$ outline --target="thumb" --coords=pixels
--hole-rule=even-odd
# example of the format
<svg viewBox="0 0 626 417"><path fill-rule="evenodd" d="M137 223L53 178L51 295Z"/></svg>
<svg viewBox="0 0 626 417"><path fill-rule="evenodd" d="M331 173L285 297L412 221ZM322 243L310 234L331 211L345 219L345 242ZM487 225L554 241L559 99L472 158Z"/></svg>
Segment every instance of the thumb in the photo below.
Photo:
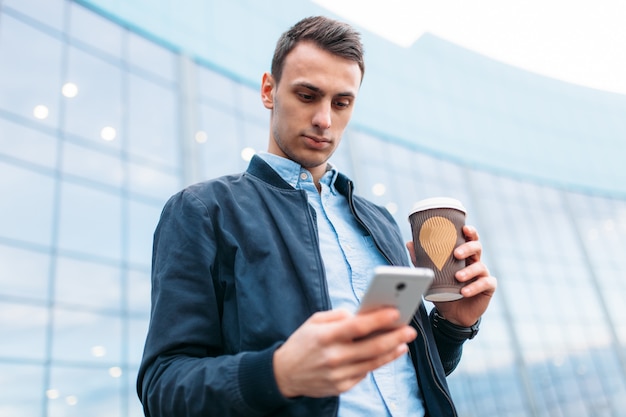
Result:
<svg viewBox="0 0 626 417"><path fill-rule="evenodd" d="M314 313L310 318L309 321L313 323L326 323L343 320L353 316L348 310L339 308L334 310L322 311Z"/></svg>
<svg viewBox="0 0 626 417"><path fill-rule="evenodd" d="M416 257L414 243L413 241L410 241L406 243L406 247L410 255L411 260L414 266L416 266L417 262Z"/></svg>

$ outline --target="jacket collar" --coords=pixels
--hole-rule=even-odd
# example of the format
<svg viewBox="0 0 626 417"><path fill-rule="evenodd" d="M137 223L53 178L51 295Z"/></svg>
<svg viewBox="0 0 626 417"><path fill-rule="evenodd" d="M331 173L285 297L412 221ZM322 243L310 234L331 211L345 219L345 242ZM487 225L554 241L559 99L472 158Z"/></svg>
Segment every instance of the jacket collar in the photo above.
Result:
<svg viewBox="0 0 626 417"><path fill-rule="evenodd" d="M251 160L247 169L247 173L256 177L273 186L283 189L294 189L291 185L284 180L270 165L257 155L254 155ZM335 183L335 188L343 195L348 196L351 181L348 177L341 173L338 173Z"/></svg>

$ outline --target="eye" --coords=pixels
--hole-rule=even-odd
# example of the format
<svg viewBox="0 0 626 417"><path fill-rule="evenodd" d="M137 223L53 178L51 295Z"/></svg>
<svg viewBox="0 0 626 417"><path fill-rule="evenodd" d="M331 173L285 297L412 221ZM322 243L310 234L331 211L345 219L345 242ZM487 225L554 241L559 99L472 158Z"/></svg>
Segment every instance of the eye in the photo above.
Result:
<svg viewBox="0 0 626 417"><path fill-rule="evenodd" d="M316 97L312 94L307 93L303 92L298 92L300 93L297 93L301 100L307 102L313 101L315 98Z"/></svg>
<svg viewBox="0 0 626 417"><path fill-rule="evenodd" d="M340 100L335 100L334 103L335 107L339 108L340 109L344 109L349 107L351 103L351 101L347 99L338 99Z"/></svg>

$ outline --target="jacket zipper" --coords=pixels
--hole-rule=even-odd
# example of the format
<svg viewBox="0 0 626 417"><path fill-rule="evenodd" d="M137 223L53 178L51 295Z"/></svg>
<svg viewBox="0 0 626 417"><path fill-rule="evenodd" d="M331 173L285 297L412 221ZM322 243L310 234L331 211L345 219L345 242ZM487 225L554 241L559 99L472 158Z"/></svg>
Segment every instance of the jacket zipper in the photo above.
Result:
<svg viewBox="0 0 626 417"><path fill-rule="evenodd" d="M348 199L350 210L354 217L357 221L367 232L371 236L374 243L379 253L383 255L383 256L390 265L394 265L392 261L381 249L373 235L369 229L357 214L354 206L353 199L353 182L349 180L348 183Z"/></svg>
<svg viewBox="0 0 626 417"><path fill-rule="evenodd" d="M304 198L304 205L309 214L307 217L310 229L312 231L313 239L316 242L317 252L316 258L319 270L321 271L321 288L323 288L324 293L322 294L323 302L323 309L327 310L331 309L331 305L327 282L325 274L325 270L321 256L320 251L319 235L316 224L315 211L308 202L308 197L305 190L300 190Z"/></svg>
<svg viewBox="0 0 626 417"><path fill-rule="evenodd" d="M414 327L418 329L424 344L425 350L428 357L428 363L432 379L441 393L445 397L449 404L454 416L458 416L456 409L450 397L437 378L432 365L432 357L426 341L425 333L420 324L413 318L412 320L415 325ZM373 237L370 230L358 216L354 207L353 200L353 185L352 181L348 181L348 199L350 208L352 213L355 218L368 233L369 235ZM389 264L394 264L381 249L375 239L373 239L375 245L378 251L382 254ZM411 354L409 349L409 355Z"/></svg>
<svg viewBox="0 0 626 417"><path fill-rule="evenodd" d="M436 376L436 374L432 365L432 357L429 349L426 340L425 332L417 321L413 317L412 321L415 325L414 327L419 330L424 345L425 351L428 357L428 363L432 379L435 383L437 387L446 399L450 405L450 409L452 410L454 416L458 416L456 409L453 402L451 398L441 384ZM409 352L410 355L410 349Z"/></svg>

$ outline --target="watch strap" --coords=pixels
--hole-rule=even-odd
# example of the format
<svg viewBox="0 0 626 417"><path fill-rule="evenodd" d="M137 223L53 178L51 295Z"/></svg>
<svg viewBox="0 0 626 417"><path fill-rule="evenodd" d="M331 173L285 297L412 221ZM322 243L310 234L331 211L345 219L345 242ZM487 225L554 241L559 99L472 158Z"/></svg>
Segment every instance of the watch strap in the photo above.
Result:
<svg viewBox="0 0 626 417"><path fill-rule="evenodd" d="M448 337L461 341L473 339L478 332L482 317L474 324L469 327L460 326L452 323L441 316L435 307L430 313L432 326Z"/></svg>

